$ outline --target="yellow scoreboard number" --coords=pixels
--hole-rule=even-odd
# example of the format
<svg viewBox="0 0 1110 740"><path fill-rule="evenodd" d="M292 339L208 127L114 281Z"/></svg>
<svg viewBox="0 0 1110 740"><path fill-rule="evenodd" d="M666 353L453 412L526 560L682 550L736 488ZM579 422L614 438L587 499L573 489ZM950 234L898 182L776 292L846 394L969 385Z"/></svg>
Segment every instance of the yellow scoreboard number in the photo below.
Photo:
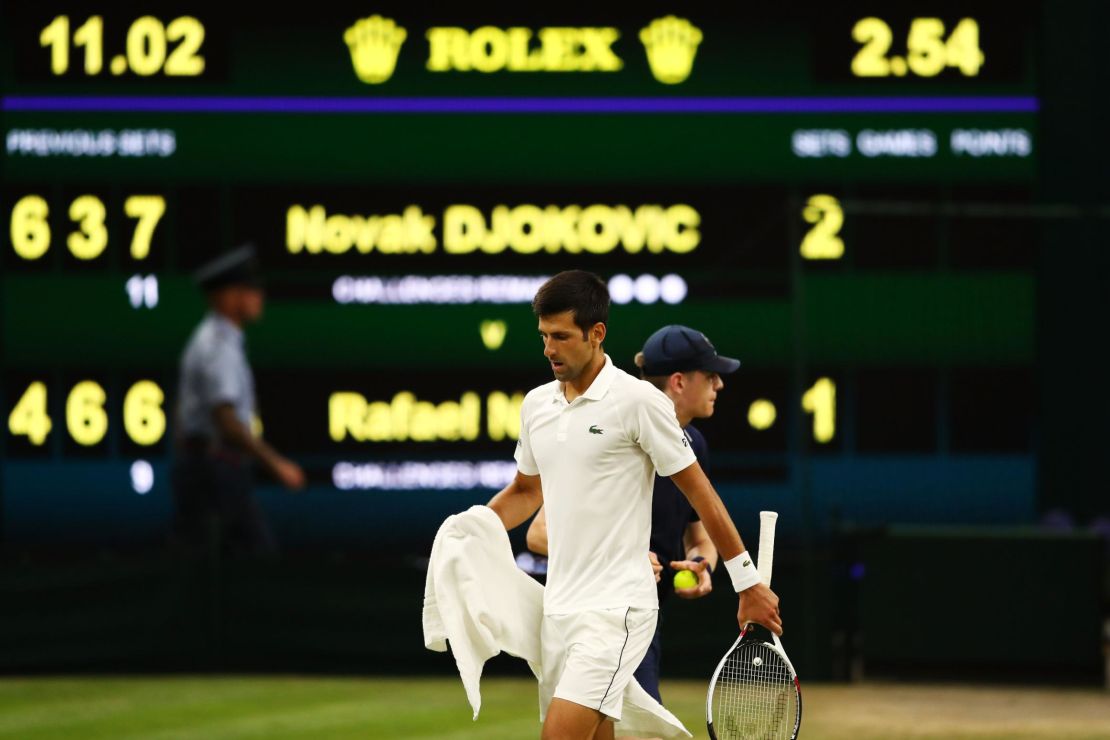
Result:
<svg viewBox="0 0 1110 740"><path fill-rule="evenodd" d="M22 259L32 261L43 257L50 248L52 235L48 218L50 211L47 201L41 195L31 194L18 199L10 214L9 233L13 250ZM96 259L104 252L109 242L109 235L106 225L107 209L103 201L95 195L80 195L69 204L68 215L78 228L67 236L66 243L73 256L84 261ZM160 195L131 195L124 201L125 215L137 220L130 247L131 258L140 261L149 255L153 234L166 209L166 199Z"/></svg>
<svg viewBox="0 0 1110 740"><path fill-rule="evenodd" d="M823 444L832 441L836 433L836 386L832 379L824 377L817 380L803 395L802 404L804 410L813 416L812 429L812 436L815 441Z"/></svg>
<svg viewBox="0 0 1110 740"><path fill-rule="evenodd" d="M162 439L166 430L166 417L163 409L164 393L155 382L141 379L132 385L125 396L123 404L123 422L125 431L133 443L143 446L152 446ZM67 397L65 411L67 432L76 443L83 446L94 446L102 442L108 430L109 420L105 409L107 394L100 384L91 380L84 380L74 385ZM10 413L8 420L9 432L13 435L26 437L33 446L43 446L52 428L47 405L47 387L42 381L35 381L30 383Z"/></svg>
<svg viewBox="0 0 1110 740"><path fill-rule="evenodd" d="M986 60L979 43L979 25L975 18L962 18L945 39L946 29L942 19L927 17L912 19L906 39L907 56L887 56L895 36L889 23L877 17L869 17L857 21L852 30L852 38L862 46L851 61L851 72L858 77L901 77L910 74L920 77L935 77L948 68L957 68L963 76L976 77Z"/></svg>
<svg viewBox="0 0 1110 740"><path fill-rule="evenodd" d="M130 72L138 76L149 77L160 73L168 76L199 76L205 71L205 58L199 53L205 38L205 27L198 19L188 16L175 18L167 24L155 17L147 15L137 19L129 25L126 36L125 52L113 56L108 64L108 70L114 77ZM98 15L91 16L71 33L71 21L68 15L58 15L40 32L39 45L50 50L50 68L53 75L59 76L68 73L71 65L71 48L84 50L83 72L86 76L100 75L105 67L104 40L104 18Z"/></svg>
<svg viewBox="0 0 1110 740"><path fill-rule="evenodd" d="M802 212L803 219L813 225L806 233L800 246L800 252L803 258L809 260L835 260L843 257L845 249L844 241L839 235L844 222L844 214L842 206L836 197L826 194L817 194L809 198Z"/></svg>

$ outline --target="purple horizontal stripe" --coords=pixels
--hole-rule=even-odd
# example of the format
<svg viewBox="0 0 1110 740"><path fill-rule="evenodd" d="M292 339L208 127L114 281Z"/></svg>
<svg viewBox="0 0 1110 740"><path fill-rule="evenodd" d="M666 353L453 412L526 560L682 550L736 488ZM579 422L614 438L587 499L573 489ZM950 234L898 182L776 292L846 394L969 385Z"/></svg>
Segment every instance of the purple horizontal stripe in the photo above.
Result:
<svg viewBox="0 0 1110 740"><path fill-rule="evenodd" d="M662 114L689 113L742 114L867 113L1034 113L1040 108L1036 97L707 97L665 98L601 97L593 98L430 97L354 98L319 97L70 96L7 96L2 99L2 110L10 112L246 113L331 114Z"/></svg>

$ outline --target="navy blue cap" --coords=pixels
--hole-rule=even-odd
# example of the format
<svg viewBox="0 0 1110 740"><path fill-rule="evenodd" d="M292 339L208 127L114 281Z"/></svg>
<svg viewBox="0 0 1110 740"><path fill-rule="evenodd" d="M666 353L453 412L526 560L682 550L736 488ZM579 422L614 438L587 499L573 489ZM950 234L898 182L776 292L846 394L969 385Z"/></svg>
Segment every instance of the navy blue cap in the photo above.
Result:
<svg viewBox="0 0 1110 740"><path fill-rule="evenodd" d="M260 286L261 282L254 245L248 243L225 253L207 263L197 270L194 276L195 281L202 290L209 291L232 285Z"/></svg>
<svg viewBox="0 0 1110 740"><path fill-rule="evenodd" d="M642 369L645 376L669 375L674 372L685 372L693 370L701 370L725 374L734 372L740 367L740 361L736 359L720 356L713 345L702 332L680 325L668 325L654 332L646 341L642 349L644 365Z"/></svg>

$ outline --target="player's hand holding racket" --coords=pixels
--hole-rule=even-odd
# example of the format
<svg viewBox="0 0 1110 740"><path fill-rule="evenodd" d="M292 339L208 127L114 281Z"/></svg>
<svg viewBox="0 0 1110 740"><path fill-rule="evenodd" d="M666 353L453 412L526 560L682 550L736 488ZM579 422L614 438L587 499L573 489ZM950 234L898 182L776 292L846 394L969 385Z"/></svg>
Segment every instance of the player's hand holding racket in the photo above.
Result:
<svg viewBox="0 0 1110 740"><path fill-rule="evenodd" d="M739 593L738 621L742 632L751 622L761 625L778 635L783 635L783 627L779 607L779 597L763 582Z"/></svg>
<svg viewBox="0 0 1110 740"><path fill-rule="evenodd" d="M741 634L718 665L711 679L707 695L707 729L712 740L724 740L797 738L801 720L801 696L797 676L780 642L781 620L778 615L778 599L769 589L773 563L774 532L777 516L776 512L761 512L761 525L758 570L764 584L741 591L740 613ZM755 623L764 624L775 630L771 632Z"/></svg>

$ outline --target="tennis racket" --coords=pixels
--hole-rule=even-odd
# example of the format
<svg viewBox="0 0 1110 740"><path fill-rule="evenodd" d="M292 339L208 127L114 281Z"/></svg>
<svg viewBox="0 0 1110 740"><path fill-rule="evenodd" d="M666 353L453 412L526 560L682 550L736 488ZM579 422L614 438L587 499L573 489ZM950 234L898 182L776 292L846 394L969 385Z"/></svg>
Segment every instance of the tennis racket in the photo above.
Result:
<svg viewBox="0 0 1110 740"><path fill-rule="evenodd" d="M710 681L707 696L707 728L711 740L763 740L796 739L799 733L802 707L800 688L796 673L782 646L778 636L761 626L751 623L744 628L739 637L717 666ZM770 586L777 512L763 511L761 515L758 568L765 585Z"/></svg>

